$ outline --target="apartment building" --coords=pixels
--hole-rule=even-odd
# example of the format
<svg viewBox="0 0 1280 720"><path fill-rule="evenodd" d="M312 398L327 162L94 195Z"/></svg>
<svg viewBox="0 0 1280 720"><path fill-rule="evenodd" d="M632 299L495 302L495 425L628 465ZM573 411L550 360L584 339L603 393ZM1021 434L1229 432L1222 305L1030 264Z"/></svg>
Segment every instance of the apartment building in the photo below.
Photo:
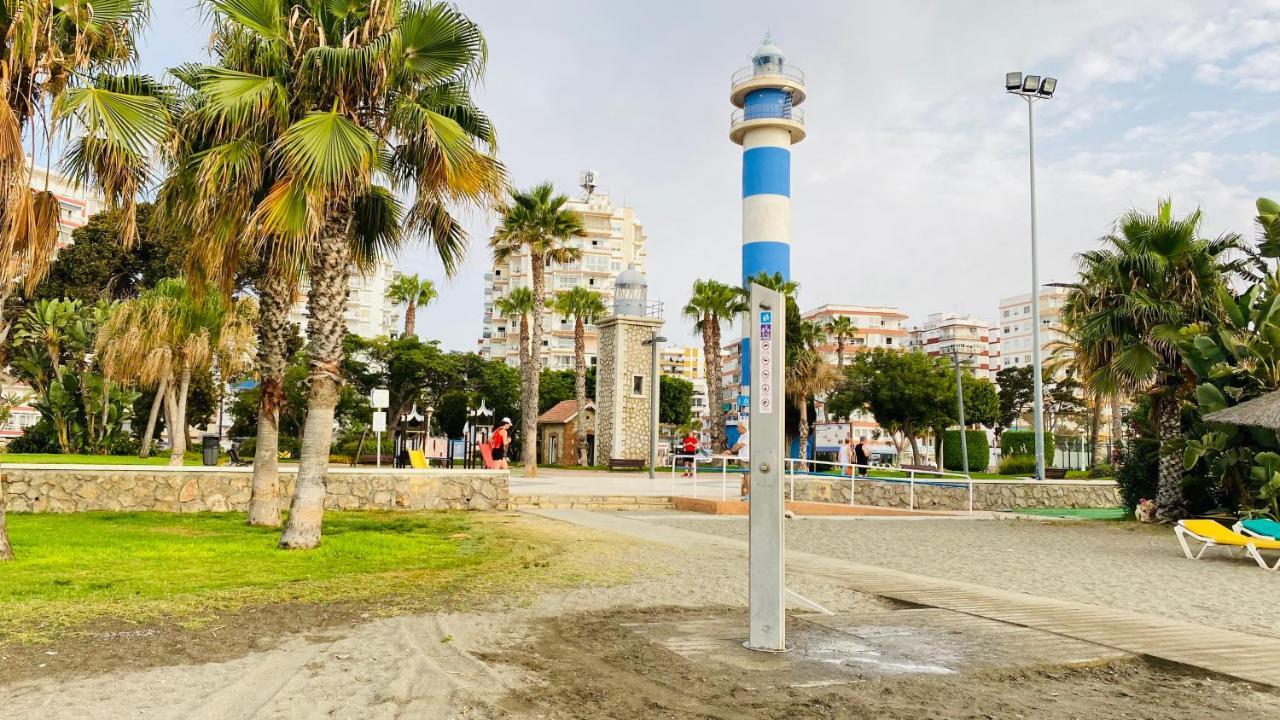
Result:
<svg viewBox="0 0 1280 720"><path fill-rule="evenodd" d="M398 335L402 330L395 307L386 297L387 291L400 273L391 262L380 258L376 266L368 273L362 273L353 267L350 273L344 318L348 332L366 338ZM305 281L299 289L298 298L290 312L289 321L298 324L305 337L309 316L305 302L309 286Z"/></svg>
<svg viewBox="0 0 1280 720"><path fill-rule="evenodd" d="M998 355L993 356L992 327L989 323L969 315L949 313L935 313L928 316L924 323L911 329L908 340L908 347L915 351L923 352L931 356L959 357L961 365L969 370L975 377L993 379L998 368ZM995 353L999 353L997 340Z"/></svg>
<svg viewBox="0 0 1280 720"><path fill-rule="evenodd" d="M998 318L999 335L998 354L1000 367L1023 367L1032 365L1033 357L1031 293L1002 298L999 305ZM1057 346L1065 337L1061 330L1061 310L1068 289L1059 287L1043 287L1039 294L1040 322L1040 339L1042 362L1047 362Z"/></svg>
<svg viewBox="0 0 1280 720"><path fill-rule="evenodd" d="M581 214L587 236L570 241L584 253L579 261L566 264L548 262L545 269L545 285L548 295L578 287L585 287L602 293L607 307L612 305L614 281L619 273L631 266L641 272L645 271L647 238L634 210L630 207L615 205L607 192L598 188L596 172L588 170L580 175L581 194L569 202L568 208ZM481 337L478 342L479 353L486 358L500 359L512 365L518 365L519 341L519 320L502 317L495 307L496 302L513 289L531 286L530 256L522 251L501 264L495 263L486 274ZM574 363L574 318L557 316L552 309L545 309L542 320L543 336L539 352L543 366L555 369L570 369ZM589 364L596 364L599 335L593 324L586 327L586 353Z"/></svg>
<svg viewBox="0 0 1280 720"><path fill-rule="evenodd" d="M845 305L827 304L803 313L801 318L824 326L837 317L849 317L855 328L855 336L846 340L845 348L846 356L852 353L878 348L907 350L909 331L903 326L908 316L896 308L883 306ZM837 342L828 332L819 350L830 363L837 363Z"/></svg>
<svg viewBox="0 0 1280 720"><path fill-rule="evenodd" d="M684 346L680 347L668 347L661 350L659 360L661 372L666 375L681 377L691 381L704 380L706 376L703 348L699 346Z"/></svg>

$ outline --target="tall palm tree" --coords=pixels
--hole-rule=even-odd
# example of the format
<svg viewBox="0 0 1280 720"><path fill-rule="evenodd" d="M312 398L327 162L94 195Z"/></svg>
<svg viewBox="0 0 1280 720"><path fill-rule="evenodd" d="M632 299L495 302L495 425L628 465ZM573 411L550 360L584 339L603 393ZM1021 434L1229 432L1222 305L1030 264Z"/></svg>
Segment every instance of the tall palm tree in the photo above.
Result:
<svg viewBox="0 0 1280 720"><path fill-rule="evenodd" d="M1193 323L1214 322L1222 312L1220 298L1228 276L1244 268L1243 261L1229 256L1242 245L1239 236L1230 233L1211 240L1200 236L1201 215L1198 210L1182 218L1174 218L1170 201L1162 201L1154 215L1133 210L1119 218L1114 232L1103 239L1103 248L1079 254L1080 278L1068 293L1063 312L1064 322L1078 339L1083 384L1095 393L1110 397L1146 393L1151 397L1156 432L1161 444L1156 502L1158 517L1167 522L1186 515L1181 483L1182 465L1171 444L1181 435L1181 401L1188 389L1187 374L1176 345L1180 328Z"/></svg>
<svg viewBox="0 0 1280 720"><path fill-rule="evenodd" d="M799 458L807 459L810 431L809 405L814 399L831 390L838 378L838 374L811 344L805 344L795 353L795 357L787 363L786 374L786 390L800 417L798 428L799 444ZM815 330L820 333L820 329L815 326Z"/></svg>
<svg viewBox="0 0 1280 720"><path fill-rule="evenodd" d="M186 445L188 424L187 405L192 375L209 369L215 358L224 377L233 377L247 367L254 350L254 328L257 318L256 302L246 297L226 302L222 296L207 289L199 290L180 279L165 279L136 298L119 303L98 333L95 349L107 377L136 381L145 386L156 387L163 400L171 441L170 465L182 465Z"/></svg>
<svg viewBox="0 0 1280 720"><path fill-rule="evenodd" d="M837 369L843 373L846 343L857 335L857 329L851 318L847 316L838 316L830 319L826 325L825 332L836 342L837 364Z"/></svg>
<svg viewBox="0 0 1280 720"><path fill-rule="evenodd" d="M103 190L109 207L124 209L124 240L130 244L134 238L135 201L153 146L165 132L167 112L163 91L148 77L108 74L126 69L136 57L134 35L150 13L147 0L97 0L6 0L0 4L0 140L0 344L6 339L12 322L4 314L7 299L20 287L30 292L46 274L56 245L59 206L45 179L37 177L24 151L24 142L40 139L48 149L56 145L48 140L55 131L75 129L62 160L68 173L83 184ZM0 562L14 558L7 534L3 483L0 478Z"/></svg>
<svg viewBox="0 0 1280 720"><path fill-rule="evenodd" d="M546 306L545 271L552 263L572 263L582 258L582 249L573 242L574 238L586 236L581 214L566 207L569 199L566 195L556 194L551 183L543 183L525 191L512 190L508 204L501 211L501 219L489 243L496 262L503 263L520 254L527 253L530 261L531 287L537 309L530 327L531 362L522 367L522 410L523 462L527 475L536 475L538 390L543 316L541 309Z"/></svg>
<svg viewBox="0 0 1280 720"><path fill-rule="evenodd" d="M404 329L403 333L405 337L416 336L416 309L420 306L427 306L439 296L432 281L428 279L420 279L416 273L412 275L402 275L395 280L387 290L386 297L395 304L406 304L404 319Z"/></svg>
<svg viewBox="0 0 1280 720"><path fill-rule="evenodd" d="M216 66L179 68L176 73L192 90L188 125L175 142L173 197L181 199L212 185L227 189L226 196L191 205L186 221L203 241L192 264L211 274L223 258L238 255L246 243L269 261L267 276L279 276L275 288L259 286L279 298L305 274L308 290L308 408L298 479L281 548L308 548L319 544L334 411L339 394L343 318L350 265L367 266L409 234L431 239L448 273L454 272L466 246L466 234L449 210L451 204L492 205L505 187L505 173L494 157L495 137L490 121L472 102L470 91L483 72L488 50L477 26L450 5L410 0L355 0L337 5L328 0L205 0L213 13ZM268 409L273 393L264 392L260 417L278 417L278 406ZM274 423L259 423L260 434L275 431ZM274 353L280 342L262 343ZM275 361L262 366L274 374Z"/></svg>
<svg viewBox="0 0 1280 720"><path fill-rule="evenodd" d="M733 320L747 309L741 289L713 280L695 280L689 301L682 310L682 315L692 321L701 334L710 388L719 388L722 376L721 347L722 325ZM726 442L722 399L714 393L710 401L710 440L712 448L724 449Z"/></svg>
<svg viewBox="0 0 1280 720"><path fill-rule="evenodd" d="M495 301L495 308L501 316L510 319L518 319L519 345L518 351L522 378L524 375L525 365L531 362L529 322L539 307L534 298L532 290L524 287L512 289L507 295Z"/></svg>
<svg viewBox="0 0 1280 720"><path fill-rule="evenodd" d="M561 317L574 317L575 368L575 394L580 420L577 435L577 456L580 465L588 465L588 445L585 425L581 422L585 417L585 408L587 403L586 378L585 325L594 323L605 314L606 310L602 295L598 292L582 287L576 287L568 291L558 293L552 302L552 309Z"/></svg>

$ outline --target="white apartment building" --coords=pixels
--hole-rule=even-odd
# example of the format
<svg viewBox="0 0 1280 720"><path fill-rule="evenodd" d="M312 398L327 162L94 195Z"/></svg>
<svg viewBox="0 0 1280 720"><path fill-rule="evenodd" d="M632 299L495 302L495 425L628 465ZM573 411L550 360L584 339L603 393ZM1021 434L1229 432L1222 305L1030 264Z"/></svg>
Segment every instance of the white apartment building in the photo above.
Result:
<svg viewBox="0 0 1280 720"><path fill-rule="evenodd" d="M582 194L569 202L568 207L582 215L586 236L573 239L570 243L582 250L582 260L569 264L549 263L545 271L545 285L548 296L577 287L585 287L602 293L607 307L612 305L614 281L618 274L632 265L641 272L645 271L647 238L633 208L614 205L607 192L598 189L596 172L588 170L580 174ZM530 256L523 251L501 264L496 263L486 275L481 338L477 341L482 357L504 360L513 367L519 363L519 320L502 317L495 307L496 302L513 289L531 286ZM574 319L556 315L550 308L543 312L541 359L544 367L555 369L571 369L574 364ZM593 324L586 327L586 360L591 366L596 363L599 334Z"/></svg>
<svg viewBox="0 0 1280 720"><path fill-rule="evenodd" d="M1001 368L1031 366L1033 357L1031 295L1027 293L1002 299L999 306L998 325L1000 332L998 347L999 364ZM1047 363L1057 343L1065 339L1061 329L1061 310L1068 289L1059 287L1043 287L1039 293L1041 354L1042 362Z"/></svg>
<svg viewBox="0 0 1280 720"><path fill-rule="evenodd" d="M856 334L845 341L846 360L854 353L876 348L907 350L909 331L903 326L908 316L896 308L883 306L845 305L828 304L802 313L802 319L824 325L838 317L849 317L856 329ZM835 338L827 334L825 342L817 347L828 362L837 363L837 344Z"/></svg>
<svg viewBox="0 0 1280 720"><path fill-rule="evenodd" d="M975 377L993 379L998 368L998 356L993 356L992 339L992 329L990 323L972 316L952 313L935 313L928 316L923 324L911 329L908 341L908 348L934 356L944 356L949 359L958 355L962 366L967 368Z"/></svg>
<svg viewBox="0 0 1280 720"><path fill-rule="evenodd" d="M353 268L350 274L344 318L347 332L367 338L398 335L402 329L395 307L386 297L387 290L400 274L390 260L380 259L371 273L363 274ZM306 335L308 319L306 300L309 285L304 281L298 292L298 298L290 312L289 321L299 325L304 336Z"/></svg>

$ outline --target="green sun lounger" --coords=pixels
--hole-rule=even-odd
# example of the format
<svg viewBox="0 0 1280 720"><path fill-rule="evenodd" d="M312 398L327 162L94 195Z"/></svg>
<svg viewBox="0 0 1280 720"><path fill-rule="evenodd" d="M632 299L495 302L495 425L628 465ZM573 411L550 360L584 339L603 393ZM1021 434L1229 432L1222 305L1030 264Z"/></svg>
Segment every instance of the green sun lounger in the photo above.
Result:
<svg viewBox="0 0 1280 720"><path fill-rule="evenodd" d="M1253 537L1280 540L1280 522L1264 518L1255 518L1238 521L1233 529L1242 534Z"/></svg>

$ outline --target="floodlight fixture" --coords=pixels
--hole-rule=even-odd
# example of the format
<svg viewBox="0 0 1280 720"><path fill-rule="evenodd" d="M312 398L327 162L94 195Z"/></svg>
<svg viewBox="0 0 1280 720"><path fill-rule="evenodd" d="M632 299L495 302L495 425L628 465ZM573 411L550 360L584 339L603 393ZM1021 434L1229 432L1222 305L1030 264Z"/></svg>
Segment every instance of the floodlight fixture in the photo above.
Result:
<svg viewBox="0 0 1280 720"><path fill-rule="evenodd" d="M1027 93L1035 93L1039 88L1041 77L1037 75L1026 75L1023 80L1022 92Z"/></svg>
<svg viewBox="0 0 1280 720"><path fill-rule="evenodd" d="M1038 93L1041 97L1047 98L1051 98L1056 88L1057 79L1052 77L1046 77L1041 81Z"/></svg>
<svg viewBox="0 0 1280 720"><path fill-rule="evenodd" d="M1016 92L1020 90L1022 85L1022 72L1010 72L1006 74L1006 90L1009 92Z"/></svg>

